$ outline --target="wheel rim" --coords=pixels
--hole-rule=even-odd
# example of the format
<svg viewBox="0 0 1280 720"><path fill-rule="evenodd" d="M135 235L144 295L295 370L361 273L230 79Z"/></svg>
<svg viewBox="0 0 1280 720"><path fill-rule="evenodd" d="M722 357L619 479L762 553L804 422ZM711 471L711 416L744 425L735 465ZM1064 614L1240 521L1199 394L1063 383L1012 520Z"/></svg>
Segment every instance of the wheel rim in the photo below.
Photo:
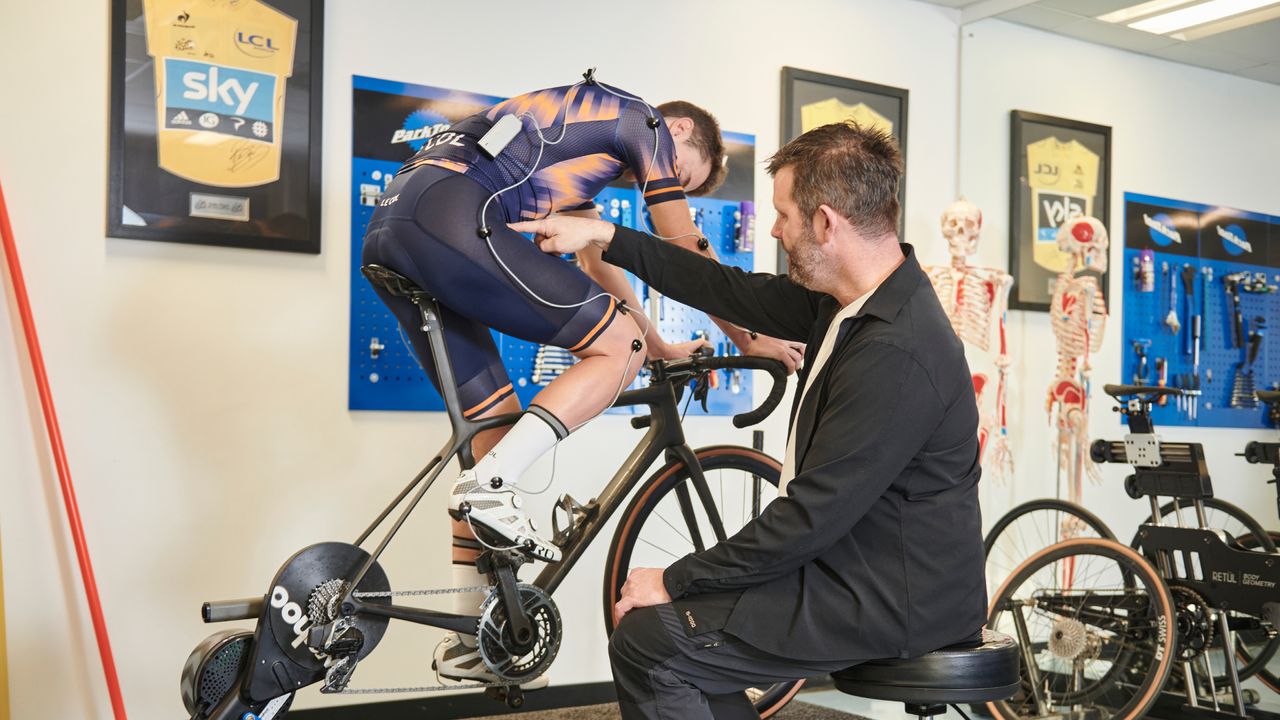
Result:
<svg viewBox="0 0 1280 720"><path fill-rule="evenodd" d="M1014 570L1039 550L1061 541L1079 537L1112 538L1110 531L1096 516L1074 503L1050 499L1044 499L1023 504L1013 509L999 520L984 540L986 559L985 569L988 586L988 597L992 597L1003 582Z"/></svg>
<svg viewBox="0 0 1280 720"><path fill-rule="evenodd" d="M1086 538L1068 541L1043 549L1017 569L994 598L988 627L1018 638L1023 654L1021 691L1013 700L990 705L1000 718L1027 718L1048 714L1081 717L1136 718L1153 703L1173 663L1173 613L1167 590L1150 565L1132 550L1112 541ZM1062 584L1063 575L1070 575L1070 588ZM1028 657L1034 663L1034 673L1026 666Z"/></svg>

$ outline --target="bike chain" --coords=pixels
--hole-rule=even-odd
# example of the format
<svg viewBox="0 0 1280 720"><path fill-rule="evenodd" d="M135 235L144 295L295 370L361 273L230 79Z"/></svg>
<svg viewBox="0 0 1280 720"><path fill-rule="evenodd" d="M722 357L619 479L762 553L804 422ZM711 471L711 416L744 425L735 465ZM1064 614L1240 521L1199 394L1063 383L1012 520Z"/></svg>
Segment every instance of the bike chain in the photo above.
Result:
<svg viewBox="0 0 1280 720"><path fill-rule="evenodd" d="M349 688L333 694L338 695L365 695L434 692L464 689L476 689L496 687L512 687L511 683L498 682L486 683L477 682L448 685L439 685L408 687L368 688ZM425 590L412 590L369 592L356 592L352 595L359 598L418 596L429 596L470 592L491 592L494 586L482 585L460 588Z"/></svg>

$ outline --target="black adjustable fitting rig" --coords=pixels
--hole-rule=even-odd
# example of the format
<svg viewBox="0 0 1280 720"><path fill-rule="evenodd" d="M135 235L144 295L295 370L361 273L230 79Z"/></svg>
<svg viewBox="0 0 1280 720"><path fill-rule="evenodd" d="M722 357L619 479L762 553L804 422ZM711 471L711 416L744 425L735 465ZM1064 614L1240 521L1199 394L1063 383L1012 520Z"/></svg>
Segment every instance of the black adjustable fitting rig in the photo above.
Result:
<svg viewBox="0 0 1280 720"><path fill-rule="evenodd" d="M1133 467L1134 474L1125 479L1125 491L1133 498L1166 496L1180 499L1201 500L1213 497L1212 483L1207 467L1203 446L1199 443L1162 442L1156 434L1150 412L1152 403L1164 395L1183 395L1179 388L1126 385L1106 385L1103 390L1121 405L1115 410L1125 416L1130 432L1123 441L1096 440L1090 447L1090 455L1093 462L1127 464Z"/></svg>
<svg viewBox="0 0 1280 720"><path fill-rule="evenodd" d="M1247 444L1244 452L1236 454L1243 457L1251 464L1271 464L1273 478L1267 482L1276 486L1277 495L1276 506L1278 515L1280 515L1280 442L1264 442L1252 441ZM1273 422L1280 428L1280 392L1274 391L1259 391L1256 396L1268 407L1268 413Z"/></svg>

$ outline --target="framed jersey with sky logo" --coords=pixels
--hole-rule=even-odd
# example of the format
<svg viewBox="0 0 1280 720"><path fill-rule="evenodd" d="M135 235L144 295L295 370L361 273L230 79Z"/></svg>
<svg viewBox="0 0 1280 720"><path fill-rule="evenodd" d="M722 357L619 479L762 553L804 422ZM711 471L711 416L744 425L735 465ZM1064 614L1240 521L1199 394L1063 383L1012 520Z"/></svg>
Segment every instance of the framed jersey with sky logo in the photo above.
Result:
<svg viewBox="0 0 1280 720"><path fill-rule="evenodd" d="M323 0L112 0L111 129L108 235L114 237L309 253L320 251L320 139Z"/></svg>
<svg viewBox="0 0 1280 720"><path fill-rule="evenodd" d="M1069 256L1057 249L1057 229L1067 220L1084 215L1095 217L1109 228L1111 127L1014 110L1011 114L1010 272L1014 279L1009 305L1012 309L1048 311L1055 278L1067 268Z"/></svg>

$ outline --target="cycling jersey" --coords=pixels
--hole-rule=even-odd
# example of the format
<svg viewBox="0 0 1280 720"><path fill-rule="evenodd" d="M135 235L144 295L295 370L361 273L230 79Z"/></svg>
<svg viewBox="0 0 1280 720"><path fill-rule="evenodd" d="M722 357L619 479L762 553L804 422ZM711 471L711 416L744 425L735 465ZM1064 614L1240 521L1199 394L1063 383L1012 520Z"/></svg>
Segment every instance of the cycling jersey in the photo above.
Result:
<svg viewBox="0 0 1280 720"><path fill-rule="evenodd" d="M674 142L659 112L652 111L658 127L652 127L649 107L623 90L591 83L540 90L515 97L456 123L430 138L399 172L404 173L426 164L446 168L473 178L492 193L517 184L493 202L500 204L508 221L539 219L558 211L592 208L594 197L629 170L637 183L645 187L645 200L648 205L684 199L675 161ZM476 144L501 116L511 114L520 118L522 131L492 160ZM535 169L524 183L519 182ZM655 163L655 137L658 143Z"/></svg>

